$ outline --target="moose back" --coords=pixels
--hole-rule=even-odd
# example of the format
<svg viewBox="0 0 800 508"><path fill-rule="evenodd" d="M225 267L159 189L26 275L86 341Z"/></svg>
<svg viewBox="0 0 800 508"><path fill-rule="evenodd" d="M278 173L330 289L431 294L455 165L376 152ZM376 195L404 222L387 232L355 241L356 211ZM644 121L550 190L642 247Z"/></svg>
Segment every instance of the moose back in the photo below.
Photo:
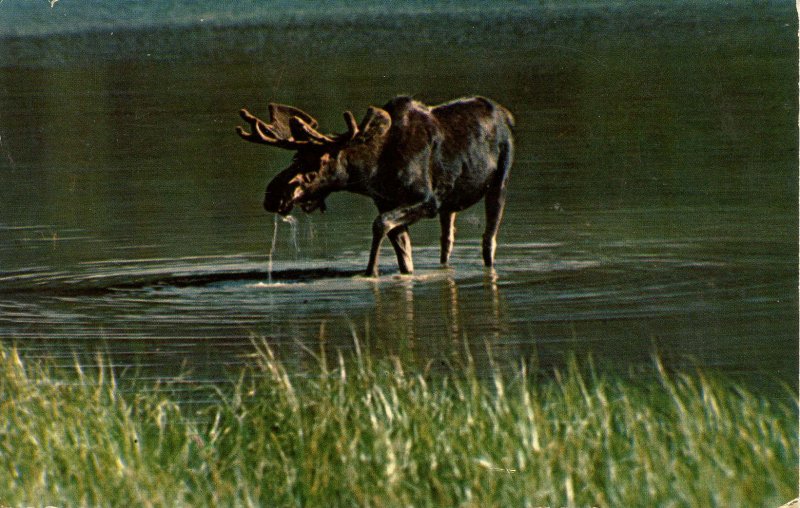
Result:
<svg viewBox="0 0 800 508"><path fill-rule="evenodd" d="M381 108L371 107L359 125L350 111L343 113L348 132L336 135L321 134L316 119L296 108L273 103L269 105L270 123L265 122L243 109L239 113L250 126L250 133L237 126L237 133L246 140L296 151L291 164L270 181L265 191L264 209L287 216L296 204L308 213L318 209L325 211L325 199L332 192L347 191L370 196L380 212L372 224L372 242L366 273L370 276L377 276L379 251L384 237L388 237L396 253L400 272L406 274L414 272L408 227L422 218L439 217L441 228L441 264L448 263L454 240L454 221L457 213L484 199L486 222L482 243L483 263L490 268L494 263L497 233L504 209L507 181L513 157L513 116L507 109L488 99L480 97L460 99L433 107L427 106L409 97L396 97Z"/></svg>

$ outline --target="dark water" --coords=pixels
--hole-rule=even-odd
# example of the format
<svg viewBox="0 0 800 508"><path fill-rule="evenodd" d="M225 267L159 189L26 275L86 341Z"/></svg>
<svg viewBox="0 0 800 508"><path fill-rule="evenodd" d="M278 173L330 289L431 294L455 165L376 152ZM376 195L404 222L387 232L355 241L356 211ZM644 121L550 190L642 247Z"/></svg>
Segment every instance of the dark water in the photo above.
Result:
<svg viewBox="0 0 800 508"><path fill-rule="evenodd" d="M288 18L244 26L192 25L130 30L112 28L76 34L3 38L0 77L0 337L30 355L72 359L74 354L103 350L119 365L140 364L142 375L170 376L183 364L199 379L216 379L226 369L248 364L252 340L265 338L287 358L307 359L303 347L351 350L354 334L376 351L397 353L424 364L468 347L482 363L488 343L499 361L536 357L542 365L557 364L572 352L587 353L625 368L647 364L655 350L671 364L694 363L756 378L766 374L796 385L798 356L797 237L797 22L789 3L694 3L631 7L505 8L482 15L479 10L389 13ZM438 224L431 220L412 227L416 275L401 278L386 246L379 280L356 275L365 267L374 208L364 197L333 195L326 215L298 216L297 226L279 222L271 275L267 270L274 221L259 208L265 182L288 163L290 153L244 143L233 132L240 106L263 112L269 100L293 104L314 113L328 131L344 130L341 111L351 108L358 115L402 92L432 103L475 93L491 97L515 112L518 149L494 273L484 270L480 263L481 205L461 214L451 269L438 267Z"/></svg>

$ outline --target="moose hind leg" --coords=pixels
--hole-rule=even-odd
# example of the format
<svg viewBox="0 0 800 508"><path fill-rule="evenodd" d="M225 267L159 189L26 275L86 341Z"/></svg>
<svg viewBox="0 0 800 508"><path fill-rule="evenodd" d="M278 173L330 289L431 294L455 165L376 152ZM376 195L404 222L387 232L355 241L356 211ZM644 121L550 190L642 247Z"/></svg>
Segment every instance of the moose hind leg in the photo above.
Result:
<svg viewBox="0 0 800 508"><path fill-rule="evenodd" d="M386 233L394 248L397 258L400 272L404 274L409 274L413 273L414 269L412 257L412 251L410 235L406 226L399 226Z"/></svg>
<svg viewBox="0 0 800 508"><path fill-rule="evenodd" d="M506 186L512 163L514 147L513 140L509 137L501 147L497 164L496 172L492 181L488 188L484 201L485 206L486 224L482 244L482 253L485 266L494 267L497 234L504 210L506 197Z"/></svg>
<svg viewBox="0 0 800 508"><path fill-rule="evenodd" d="M505 203L505 181L490 187L485 198L485 205L486 225L482 242L482 250L483 260L486 267L490 267L494 266L496 246L496 239L500 223L502 219Z"/></svg>
<svg viewBox="0 0 800 508"><path fill-rule="evenodd" d="M444 212L444 211L439 214L441 230L440 244L441 242L440 263L445 266L448 262L452 251L455 235L455 228L454 226L456 214L455 212Z"/></svg>

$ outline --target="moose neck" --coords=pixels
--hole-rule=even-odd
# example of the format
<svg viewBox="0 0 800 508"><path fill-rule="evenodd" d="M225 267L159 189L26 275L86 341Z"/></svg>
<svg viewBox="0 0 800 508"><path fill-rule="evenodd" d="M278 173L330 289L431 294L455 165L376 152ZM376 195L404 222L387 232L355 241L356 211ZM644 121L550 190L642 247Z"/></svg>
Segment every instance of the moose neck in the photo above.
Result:
<svg viewBox="0 0 800 508"><path fill-rule="evenodd" d="M377 169L380 150L373 144L352 147L341 154L340 162L343 173L343 186L339 190L344 190L355 193L365 195L369 195L369 190L371 187L371 181L374 176Z"/></svg>

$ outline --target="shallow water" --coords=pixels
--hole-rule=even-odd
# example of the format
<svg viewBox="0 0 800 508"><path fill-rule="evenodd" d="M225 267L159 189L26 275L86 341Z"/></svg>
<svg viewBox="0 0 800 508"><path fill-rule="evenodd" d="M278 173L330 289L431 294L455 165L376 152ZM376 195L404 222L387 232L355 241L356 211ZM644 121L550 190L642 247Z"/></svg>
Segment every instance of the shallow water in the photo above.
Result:
<svg viewBox="0 0 800 508"><path fill-rule="evenodd" d="M304 349L351 350L354 334L376 351L397 353L423 364L447 359L466 345L484 366L489 345L496 360L532 359L543 365L559 364L571 353L588 353L625 369L647 364L655 351L673 365L694 363L756 378L764 374L797 383L797 87L796 20L790 7L779 3L719 10L693 2L680 11L651 5L638 11L593 9L500 11L489 16L408 14L389 23L383 15L325 23L307 20L241 27L189 27L7 39L0 77L0 337L28 354L72 361L76 352L105 351L117 365L139 365L138 376L171 376L182 365L203 381L249 363L253 340L264 338L299 365L310 360ZM268 100L294 104L315 114L327 130L342 130L341 110L352 109L356 115L402 91L432 103L475 92L494 98L515 112L518 148L494 272L481 267L479 245L484 213L479 205L461 214L451 268L438 267L438 223L429 220L412 227L416 275L398 276L392 252L385 246L379 279L362 278L374 209L364 197L333 195L326 215L299 216L296 231L259 209L265 182L288 163L289 153L243 143L233 132L240 106L263 111Z"/></svg>

